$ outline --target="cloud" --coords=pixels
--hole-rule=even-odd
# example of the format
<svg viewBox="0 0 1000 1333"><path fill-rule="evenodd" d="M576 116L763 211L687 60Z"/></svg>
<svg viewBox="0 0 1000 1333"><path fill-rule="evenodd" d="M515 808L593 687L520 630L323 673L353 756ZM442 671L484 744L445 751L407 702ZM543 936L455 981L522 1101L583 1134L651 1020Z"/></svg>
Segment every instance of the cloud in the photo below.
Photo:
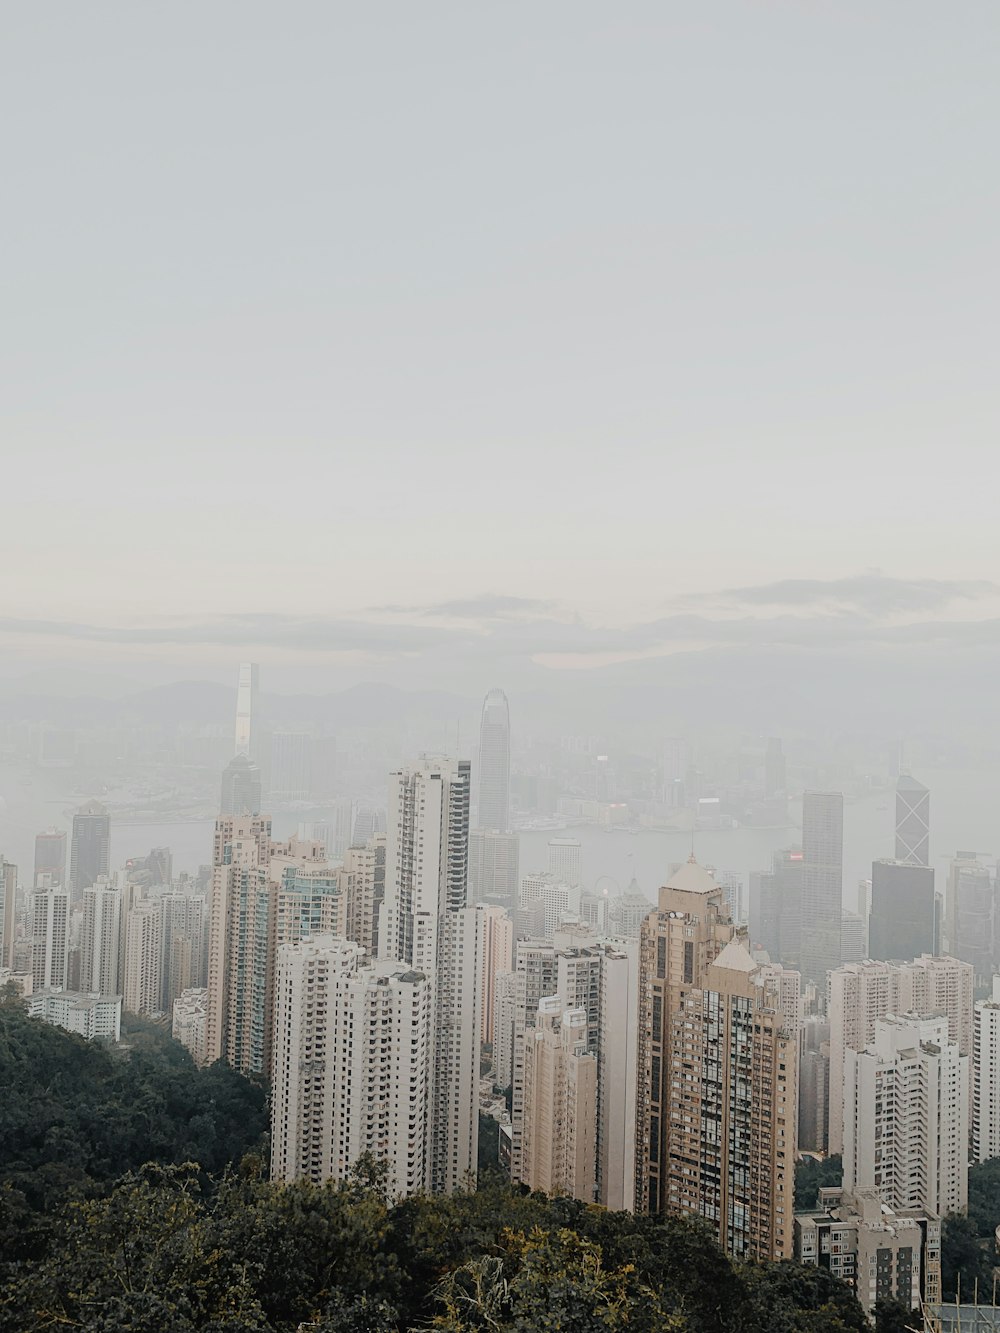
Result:
<svg viewBox="0 0 1000 1333"><path fill-rule="evenodd" d="M162 622L150 625L105 626L76 622L0 617L0 634L53 638L121 645L271 647L330 652L395 653L417 652L464 639L464 632L423 625L391 624L316 616L293 616L271 613L228 615L182 623Z"/></svg>
<svg viewBox="0 0 1000 1333"><path fill-rule="evenodd" d="M731 588L719 593L684 599L689 602L703 601L717 605L808 608L832 610L853 610L868 616L879 618L902 613L924 613L943 610L957 601L982 599L1000 594L1000 585L984 580L898 579L873 571L836 580L786 579L763 585Z"/></svg>
<svg viewBox="0 0 1000 1333"><path fill-rule="evenodd" d="M269 613L244 614L118 626L56 620L0 617L0 635L121 646L227 648L241 652L268 649L315 654L358 654L377 659L423 656L430 660L544 660L579 664L609 656L637 657L710 648L728 648L734 651L780 647L805 651L834 651L854 644L877 647L946 644L988 647L1000 645L1000 618L952 621L926 618L901 623L871 609L890 605L890 598L868 598L864 606L810 602L802 589L803 581L791 581L795 594L803 599L804 613L712 615L700 611L684 612L621 626L603 626L542 615L543 601L497 598L439 604L450 607L494 607L492 620L469 616L468 624L444 626L426 623L430 614L445 615L444 610L421 609L418 620L399 621ZM532 616L499 614L508 604L535 608ZM734 590L761 594L761 606L768 607L773 590Z"/></svg>
<svg viewBox="0 0 1000 1333"><path fill-rule="evenodd" d="M478 621L526 619L552 614L557 608L557 603L542 599L529 598L492 593L485 593L471 598L454 600L423 606L390 605L372 608L373 612L384 613L418 615L425 617L440 617Z"/></svg>

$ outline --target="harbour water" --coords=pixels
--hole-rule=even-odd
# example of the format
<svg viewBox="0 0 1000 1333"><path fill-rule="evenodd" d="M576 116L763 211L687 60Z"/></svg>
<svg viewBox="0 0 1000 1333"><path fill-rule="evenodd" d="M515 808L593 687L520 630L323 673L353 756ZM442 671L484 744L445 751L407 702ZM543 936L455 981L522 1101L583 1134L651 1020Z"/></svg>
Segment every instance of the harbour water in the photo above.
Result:
<svg viewBox="0 0 1000 1333"><path fill-rule="evenodd" d="M549 838L566 835L581 840L584 886L614 893L634 876L651 901L672 864L687 859L691 849L690 833L649 831L636 833L585 827L521 832L521 871L545 868ZM916 775L931 788L931 848L939 885L943 887L947 863L957 850L976 851L995 860L1000 856L1000 770L923 770ZM35 833L50 825L69 829L68 814L84 797L60 789L58 775L35 772L28 783L23 771L0 770L0 851L30 876ZM894 795L888 791L845 803L844 900L849 909L856 905L858 881L870 874L872 859L894 855ZM211 860L213 820L140 822L114 821L112 827L112 867L120 866L127 858L145 855L154 846L170 846L175 870L193 872ZM793 823L786 829L741 828L696 833L694 843L697 859L746 880L751 872L768 869L773 851L799 841L800 829ZM323 818L323 809L280 811L273 816L275 837L283 838L294 832L299 822Z"/></svg>

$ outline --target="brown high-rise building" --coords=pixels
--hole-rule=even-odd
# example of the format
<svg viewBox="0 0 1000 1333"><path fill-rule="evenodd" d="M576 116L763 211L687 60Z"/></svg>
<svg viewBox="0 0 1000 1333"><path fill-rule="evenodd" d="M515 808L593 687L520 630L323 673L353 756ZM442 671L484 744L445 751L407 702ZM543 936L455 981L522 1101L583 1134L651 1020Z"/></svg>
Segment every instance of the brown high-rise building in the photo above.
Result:
<svg viewBox="0 0 1000 1333"><path fill-rule="evenodd" d="M560 995L541 998L534 1028L525 1033L524 1070L523 1166L521 1178L532 1190L593 1202L596 1184L598 1057L588 1050L586 1009L565 1009Z"/></svg>
<svg viewBox="0 0 1000 1333"><path fill-rule="evenodd" d="M721 1244L732 1257L777 1260L791 1258L793 1250L793 1205L797 1110L797 1033L782 1010L778 979L755 962L742 939L733 939L706 970L704 988L686 991L673 1015L669 1067L669 1154L665 1168L667 1209L702 1217L716 1229Z"/></svg>
<svg viewBox="0 0 1000 1333"><path fill-rule="evenodd" d="M707 969L736 932L724 900L723 890L692 856L659 891L658 907L645 918L640 935L640 992L636 1164L636 1211L663 1212L668 1204L667 1176L670 1157L670 1073L673 1020L688 992L704 985Z"/></svg>

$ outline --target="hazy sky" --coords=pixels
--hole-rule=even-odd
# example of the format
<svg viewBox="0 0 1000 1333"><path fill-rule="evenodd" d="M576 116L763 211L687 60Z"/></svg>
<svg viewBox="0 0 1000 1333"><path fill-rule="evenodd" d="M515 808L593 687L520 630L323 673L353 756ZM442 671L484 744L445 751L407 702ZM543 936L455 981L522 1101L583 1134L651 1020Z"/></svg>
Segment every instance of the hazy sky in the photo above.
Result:
<svg viewBox="0 0 1000 1333"><path fill-rule="evenodd" d="M428 621L455 628L454 603L480 634L485 593L543 604L489 603L487 621L583 623L587 634L707 610L693 594L751 590L729 608L774 616L752 590L779 580L840 580L878 569L887 579L955 581L936 611L995 573L998 423L1000 8L991 0L815 0L477 3L56 3L6 4L0 58L3 515L0 525L0 647L8 661L47 651L87 656L95 628L131 628L125 657L150 651L133 632L223 615L286 616L353 628L360 662L402 618L418 640ZM284 632L285 622L253 620L208 633L229 657ZM586 649L614 654L621 645L605 634ZM64 622L83 627L85 646L71 648Z"/></svg>

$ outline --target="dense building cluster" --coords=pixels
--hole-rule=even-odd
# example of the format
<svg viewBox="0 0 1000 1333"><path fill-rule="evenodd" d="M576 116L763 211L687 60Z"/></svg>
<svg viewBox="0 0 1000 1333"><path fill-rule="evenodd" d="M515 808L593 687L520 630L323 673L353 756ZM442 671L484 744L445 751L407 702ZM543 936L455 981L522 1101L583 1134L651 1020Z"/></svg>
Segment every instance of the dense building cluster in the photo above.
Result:
<svg viewBox="0 0 1000 1333"><path fill-rule="evenodd" d="M939 895L929 860L929 791L906 774L897 781L895 856L875 862L852 911L844 911L843 795L806 791L801 844L777 851L770 869L743 880L690 858L669 868L653 904L634 880L612 895L587 878L581 839L557 830L542 866L521 866L514 823L507 697L493 689L484 702L476 762L426 754L388 774L384 811L341 802L326 819L279 840L262 808L264 790L279 802L304 787L302 747L271 736L266 783L258 766L257 668L240 671L235 752L224 774L210 866L175 879L165 848L111 872L109 811L93 800L77 811L69 844L56 830L38 834L33 881L24 891L15 866L2 862L2 980L15 982L36 1016L90 1038L119 1038L122 1009L167 1024L201 1067L218 1061L270 1084L272 1180L348 1181L361 1158L381 1162L389 1195L448 1194L475 1186L482 1116L511 1180L540 1192L639 1214L688 1216L706 1221L734 1260L803 1259L852 1283L866 1310L889 1296L907 1305L941 1298L941 1219L967 1209L969 1161L1000 1157L1000 984L994 873L973 854L959 854ZM843 1155L843 1180L808 1211L794 1209L795 1163L802 1153ZM690 809L691 757L679 742L666 755L663 801ZM762 801L786 801L785 755L776 741L764 750ZM597 764L595 797L614 795L612 770Z"/></svg>

